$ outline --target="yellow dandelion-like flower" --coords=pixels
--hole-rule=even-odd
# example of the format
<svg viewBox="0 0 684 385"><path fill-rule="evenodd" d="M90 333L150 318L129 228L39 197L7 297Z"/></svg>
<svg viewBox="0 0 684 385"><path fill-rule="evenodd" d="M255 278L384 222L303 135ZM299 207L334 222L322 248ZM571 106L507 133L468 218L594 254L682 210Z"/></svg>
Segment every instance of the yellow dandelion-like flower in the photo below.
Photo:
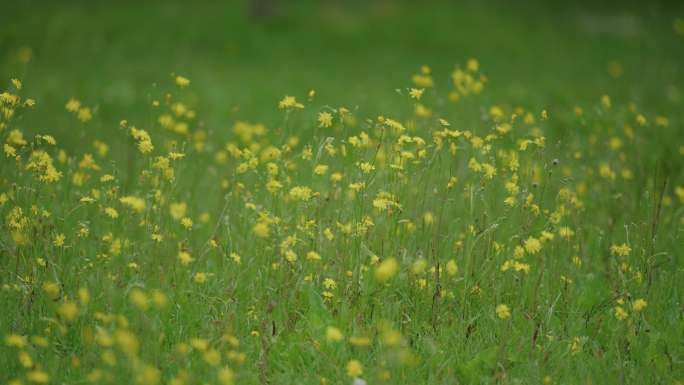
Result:
<svg viewBox="0 0 684 385"><path fill-rule="evenodd" d="M610 250L611 254L622 257L625 257L629 255L631 251L631 247L625 243L624 243L620 245L615 244L611 245Z"/></svg>
<svg viewBox="0 0 684 385"><path fill-rule="evenodd" d="M202 272L198 272L194 275L193 280L194 282L200 284L206 283L207 277L206 273Z"/></svg>
<svg viewBox="0 0 684 385"><path fill-rule="evenodd" d="M46 293L50 299L55 300L59 298L61 294L61 290L60 286L56 283L52 282L47 282L43 285L43 289Z"/></svg>
<svg viewBox="0 0 684 385"><path fill-rule="evenodd" d="M542 245L540 240L534 237L530 236L524 242L524 248L527 253L533 255L538 253L541 249Z"/></svg>
<svg viewBox="0 0 684 385"><path fill-rule="evenodd" d="M59 247L63 246L65 241L65 235L63 234L58 234L54 237L53 244L54 246Z"/></svg>
<svg viewBox="0 0 684 385"><path fill-rule="evenodd" d="M409 91L409 96L414 99L416 100L420 100L424 92L424 89L411 88Z"/></svg>
<svg viewBox="0 0 684 385"><path fill-rule="evenodd" d="M136 377L136 380L139 385L156 385L160 382L161 374L159 370L155 367L147 365L145 365Z"/></svg>
<svg viewBox="0 0 684 385"><path fill-rule="evenodd" d="M32 357L27 352L23 351L19 353L19 361L21 365L25 368L29 368L33 367L34 363Z"/></svg>
<svg viewBox="0 0 684 385"><path fill-rule="evenodd" d="M75 113L80 109L81 105L80 101L76 99L72 98L67 101L67 102L65 106L66 110L70 112Z"/></svg>
<svg viewBox="0 0 684 385"><path fill-rule="evenodd" d="M269 237L270 231L268 223L262 222L257 222L254 226L252 230L255 235L260 238L265 238Z"/></svg>
<svg viewBox="0 0 684 385"><path fill-rule="evenodd" d="M510 308L505 304L499 304L498 306L497 304L495 311L496 311L496 315L501 319L505 319L511 316Z"/></svg>
<svg viewBox="0 0 684 385"><path fill-rule="evenodd" d="M318 119L319 127L327 128L332 126L333 122L333 118L332 114L326 111L318 113Z"/></svg>
<svg viewBox="0 0 684 385"><path fill-rule="evenodd" d="M429 226L433 224L434 222L434 214L430 211L428 211L424 213L423 218L423 223L427 226Z"/></svg>
<svg viewBox="0 0 684 385"><path fill-rule="evenodd" d="M452 259L447 262L446 267L447 274L451 275L452 276L458 273L458 267L456 261Z"/></svg>
<svg viewBox="0 0 684 385"><path fill-rule="evenodd" d="M573 230L569 227L565 226L559 228L558 233L562 238L568 239L574 236L575 234L574 230Z"/></svg>
<svg viewBox="0 0 684 385"><path fill-rule="evenodd" d="M368 162L362 162L357 165L361 171L365 174L367 174L375 170L375 166Z"/></svg>
<svg viewBox="0 0 684 385"><path fill-rule="evenodd" d="M279 109L289 109L296 108L300 109L304 108L304 105L298 102L297 101L295 97L286 95L279 103L278 105Z"/></svg>
<svg viewBox="0 0 684 385"><path fill-rule="evenodd" d="M319 253L315 251L309 251L307 254L307 259L313 261L317 261L321 260L321 257Z"/></svg>
<svg viewBox="0 0 684 385"><path fill-rule="evenodd" d="M371 341L368 337L360 336L353 336L349 338L349 343L354 346L359 347L365 347L370 346L371 342Z"/></svg>
<svg viewBox="0 0 684 385"><path fill-rule="evenodd" d="M356 360L349 360L346 366L347 375L354 378L358 377L363 374L363 367L360 361Z"/></svg>
<svg viewBox="0 0 684 385"><path fill-rule="evenodd" d="M381 282L385 282L392 278L397 272L399 267L397 260L391 257L386 259L382 262L380 264L376 269L374 274L376 279Z"/></svg>
<svg viewBox="0 0 684 385"><path fill-rule="evenodd" d="M232 385L234 382L234 374L233 372L230 368L226 367L222 367L217 373L217 378L218 382L222 385Z"/></svg>
<svg viewBox="0 0 684 385"><path fill-rule="evenodd" d="M58 314L66 321L71 322L74 320L78 313L78 307L74 302L68 301L62 304L58 310Z"/></svg>
<svg viewBox="0 0 684 385"><path fill-rule="evenodd" d="M111 207L108 207L104 209L106 215L113 219L114 219L118 218L119 214L118 214L117 210Z"/></svg>
<svg viewBox="0 0 684 385"><path fill-rule="evenodd" d="M20 80L13 78L12 77L11 82L13 85L17 90L21 90L22 88L22 82Z"/></svg>
<svg viewBox="0 0 684 385"><path fill-rule="evenodd" d="M646 300L640 298L640 299L635 300L632 305L632 309L636 312L640 312L644 309L646 308L647 304L648 304Z"/></svg>
<svg viewBox="0 0 684 385"><path fill-rule="evenodd" d="M626 319L627 317L628 319L628 313L620 306L616 306L614 309L615 318L621 321Z"/></svg>
<svg viewBox="0 0 684 385"><path fill-rule="evenodd" d="M330 342L338 342L344 339L344 336L342 332L337 328L332 326L328 326L326 329L326 339Z"/></svg>
<svg viewBox="0 0 684 385"><path fill-rule="evenodd" d="M311 189L309 187L303 186L297 186L292 188L289 192L289 196L293 199L297 200L306 201L310 200L313 194Z"/></svg>
<svg viewBox="0 0 684 385"><path fill-rule="evenodd" d="M187 266L189 264L194 261L194 258L186 251L180 251L178 255L180 261L183 266Z"/></svg>
<svg viewBox="0 0 684 385"><path fill-rule="evenodd" d="M169 206L169 212L173 219L175 220L179 220L184 217L186 216L187 211L188 207L187 203L183 202L178 202L176 203L171 203Z"/></svg>
<svg viewBox="0 0 684 385"><path fill-rule="evenodd" d="M607 110L611 108L612 104L611 102L611 98L607 95L602 95L601 100L601 104L603 108Z"/></svg>
<svg viewBox="0 0 684 385"><path fill-rule="evenodd" d="M88 304L90 300L90 294L87 288L79 288L78 293L79 302L84 306Z"/></svg>
<svg viewBox="0 0 684 385"><path fill-rule="evenodd" d="M141 198L134 196L126 196L119 199L119 200L123 205L127 206L135 211L139 213L143 211L146 207L146 205L145 201Z"/></svg>
<svg viewBox="0 0 684 385"><path fill-rule="evenodd" d="M49 382L49 376L47 372L40 370L35 370L28 372L26 375L28 381L34 383L41 384L45 384Z"/></svg>
<svg viewBox="0 0 684 385"><path fill-rule="evenodd" d="M285 252L285 258L289 263L293 263L297 261L298 258L296 253L292 250L290 249Z"/></svg>
<svg viewBox="0 0 684 385"><path fill-rule="evenodd" d="M141 288L135 288L130 291L129 296L129 301L135 306L139 309L145 311L149 308L149 300L147 295Z"/></svg>
<svg viewBox="0 0 684 385"><path fill-rule="evenodd" d="M82 107L78 110L77 115L78 119L84 123L90 121L92 118L92 112L90 108L88 107Z"/></svg>
<svg viewBox="0 0 684 385"><path fill-rule="evenodd" d="M190 84L190 80L187 78L179 75L175 77L175 82L179 87L183 88L189 85Z"/></svg>
<svg viewBox="0 0 684 385"><path fill-rule="evenodd" d="M180 220L182 226L189 230L193 227L193 223L192 219L188 217L185 217Z"/></svg>
<svg viewBox="0 0 684 385"><path fill-rule="evenodd" d="M25 347L27 343L27 337L16 334L10 334L5 337L5 345L13 347L20 348L20 349Z"/></svg>
<svg viewBox="0 0 684 385"><path fill-rule="evenodd" d="M314 174L318 175L322 175L326 174L329 168L329 166L321 164L314 166Z"/></svg>

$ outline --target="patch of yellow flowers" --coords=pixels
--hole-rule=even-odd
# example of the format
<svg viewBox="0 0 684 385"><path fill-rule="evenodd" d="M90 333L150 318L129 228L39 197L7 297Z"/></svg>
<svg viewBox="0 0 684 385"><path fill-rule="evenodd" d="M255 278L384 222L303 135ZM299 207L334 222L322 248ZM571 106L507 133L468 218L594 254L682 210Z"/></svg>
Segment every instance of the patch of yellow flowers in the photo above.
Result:
<svg viewBox="0 0 684 385"><path fill-rule="evenodd" d="M624 234L611 233L597 256L586 254L586 201L603 194L596 178L607 184L631 184L635 176L625 150L648 124L670 124L665 116L650 118L633 109L623 134L611 133L606 158L574 169L568 163L589 157L581 147L601 142L594 132L589 141L563 154L548 148L544 131L552 122L549 112L502 105L484 107L478 124L462 124L440 105L431 68L424 66L413 76L404 99L410 113L402 117L360 118L344 107L317 109L287 95L276 105L285 114L283 126L300 125L302 133L236 120L228 138L211 133L198 122L193 108L176 93L162 95L152 103L157 122L142 130L122 119L118 141L128 146L125 154L112 154L113 138L97 139L89 146L62 144L61 149L53 135L24 128L18 117L33 110L37 102L24 96L20 80L12 79L12 89L0 93L0 129L4 156L0 194L3 249L12 254L3 263L3 295L27 306L29 316L6 326L3 354L12 354L11 384L64 382L66 377L54 370L73 370L89 384L133 382L143 385L196 383L193 370L209 373L219 384L230 385L257 368L268 376L266 353L280 333L295 333L301 314L317 304L324 320L305 333L314 350L328 354L325 365L344 368L344 375L356 379L373 374L381 382L401 382L402 367L414 367L423 360L404 337L408 316L391 305L405 296L432 316L422 320L437 332L445 321L461 310L472 300L485 305L487 321L504 328L502 320L518 323L536 309L524 304L516 290L564 287L582 281L591 267L581 261L610 264L617 296L605 313L633 326L649 309L644 273L638 268L643 254ZM454 68L447 98L454 104L483 93L488 82L476 59ZM364 319L331 321L340 311L362 311L356 299L370 295L363 300L378 307L391 322ZM96 110L71 97L64 108L84 124L98 118ZM193 304L217 317L187 321L175 311ZM602 95L596 108L605 112L617 108L608 95ZM534 277L553 266L564 274L549 276L542 286ZM191 80L179 75L172 78L178 89L190 88ZM684 202L684 186L672 187L679 206ZM198 324L196 335L184 333L185 321ZM577 336L566 336L574 354L580 350ZM660 202L667 208L675 204L668 189ZM271 289L278 299L264 299L257 292ZM378 361L362 349L378 345ZM285 324L273 318L273 307L286 316ZM250 294L236 301L235 293L244 291Z"/></svg>

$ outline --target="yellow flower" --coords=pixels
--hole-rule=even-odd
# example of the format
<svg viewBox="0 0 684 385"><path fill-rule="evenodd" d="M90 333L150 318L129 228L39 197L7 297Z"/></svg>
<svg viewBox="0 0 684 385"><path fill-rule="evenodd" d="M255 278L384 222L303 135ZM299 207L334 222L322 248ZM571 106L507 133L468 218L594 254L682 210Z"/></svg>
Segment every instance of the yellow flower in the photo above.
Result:
<svg viewBox="0 0 684 385"><path fill-rule="evenodd" d="M497 315L500 319L505 319L509 317L510 317L511 313L510 312L510 308L505 304L501 304L497 305L495 310Z"/></svg>
<svg viewBox="0 0 684 385"><path fill-rule="evenodd" d="M365 174L367 174L375 170L375 166L368 162L360 162L362 163L358 163L357 165L361 171Z"/></svg>
<svg viewBox="0 0 684 385"><path fill-rule="evenodd" d="M342 340L343 340L344 336L342 332L337 328L332 326L328 326L326 330L326 339L331 342L338 342Z"/></svg>
<svg viewBox="0 0 684 385"><path fill-rule="evenodd" d="M194 282L200 284L202 284L206 282L207 277L205 273L203 272L198 272L194 275L193 280Z"/></svg>
<svg viewBox="0 0 684 385"><path fill-rule="evenodd" d="M422 104L418 103L415 107L415 113L418 117L427 118L431 117L432 115L432 110Z"/></svg>
<svg viewBox="0 0 684 385"><path fill-rule="evenodd" d="M286 95L279 103L278 106L281 109L287 109L296 108L300 109L304 108L304 104L298 103L295 97Z"/></svg>
<svg viewBox="0 0 684 385"><path fill-rule="evenodd" d="M189 230L190 229L192 228L193 224L193 223L192 219L188 217L185 217L181 219L181 222L182 226Z"/></svg>
<svg viewBox="0 0 684 385"><path fill-rule="evenodd" d="M139 213L143 211L146 207L146 205L145 201L141 198L133 196L126 196L119 199L119 201L124 205L129 207L135 211Z"/></svg>
<svg viewBox="0 0 684 385"><path fill-rule="evenodd" d="M24 368L32 368L34 363L32 357L27 352L23 351L19 353L19 360L21 364Z"/></svg>
<svg viewBox="0 0 684 385"><path fill-rule="evenodd" d="M6 143L3 145L4 153L5 153L7 157L14 158L16 158L17 157L16 148Z"/></svg>
<svg viewBox="0 0 684 385"><path fill-rule="evenodd" d="M478 60L474 58L469 58L466 65L468 71L473 72L477 72L479 69L479 62Z"/></svg>
<svg viewBox="0 0 684 385"><path fill-rule="evenodd" d="M615 316L618 320L624 320L628 317L628 313L620 306L616 306L614 310Z"/></svg>
<svg viewBox="0 0 684 385"><path fill-rule="evenodd" d="M620 245L615 244L611 245L610 250L611 254L622 257L625 257L629 255L631 251L631 247L625 243L624 243Z"/></svg>
<svg viewBox="0 0 684 385"><path fill-rule="evenodd" d="M218 366L221 362L221 354L215 349L209 349L203 354L203 358L206 362L212 366Z"/></svg>
<svg viewBox="0 0 684 385"><path fill-rule="evenodd" d="M423 217L423 221L426 226L432 225L434 222L434 216L432 212L430 211L428 211L424 213Z"/></svg>
<svg viewBox="0 0 684 385"><path fill-rule="evenodd" d="M323 286L327 289L334 289L337 287L337 283L331 278L325 278L323 282Z"/></svg>
<svg viewBox="0 0 684 385"><path fill-rule="evenodd" d="M351 377L359 377L362 373L363 375L363 367L359 360L351 360L346 364L347 375Z"/></svg>
<svg viewBox="0 0 684 385"><path fill-rule="evenodd" d="M332 120L333 119L332 114L326 111L318 113L318 117L319 127L327 128L332 126L333 123Z"/></svg>
<svg viewBox="0 0 684 385"><path fill-rule="evenodd" d="M205 351L207 350L209 346L209 342L205 339L201 338L192 338L190 341L190 345L195 349L201 351Z"/></svg>
<svg viewBox="0 0 684 385"><path fill-rule="evenodd" d="M179 87L183 88L189 85L190 84L190 80L189 79L179 75L175 77L175 82Z"/></svg>
<svg viewBox="0 0 684 385"><path fill-rule="evenodd" d="M420 100L423 94L424 90L424 89L411 88L409 91L409 96L414 99L419 100Z"/></svg>
<svg viewBox="0 0 684 385"><path fill-rule="evenodd" d="M640 312L644 309L645 309L647 305L647 301L643 299L638 299L634 301L632 305L632 309L636 312Z"/></svg>
<svg viewBox="0 0 684 385"><path fill-rule="evenodd" d="M149 301L147 296L143 290L138 288L136 288L130 291L129 297L129 301L134 305L141 310L146 311L149 307Z"/></svg>
<svg viewBox="0 0 684 385"><path fill-rule="evenodd" d="M218 381L221 385L231 385L235 382L233 382L234 376L233 372L230 368L226 367L222 367L217 373L217 377Z"/></svg>
<svg viewBox="0 0 684 385"><path fill-rule="evenodd" d="M297 255L293 250L289 249L285 252L285 258L288 262L293 263L297 261Z"/></svg>
<svg viewBox="0 0 684 385"><path fill-rule="evenodd" d="M159 370L153 366L145 365L137 376L136 378L138 385L157 385L160 380L161 374Z"/></svg>
<svg viewBox="0 0 684 385"><path fill-rule="evenodd" d="M274 194L282 188L283 186L280 182L274 179L270 179L266 184L266 189L272 194Z"/></svg>
<svg viewBox="0 0 684 385"><path fill-rule="evenodd" d="M14 78L10 80L12 81L11 82L17 90L21 90L22 86L22 84L20 80Z"/></svg>
<svg viewBox="0 0 684 385"><path fill-rule="evenodd" d="M5 343L7 346L11 346L19 348L22 348L26 346L27 342L27 340L25 336L23 336L15 334L10 334L5 337Z"/></svg>
<svg viewBox="0 0 684 385"><path fill-rule="evenodd" d="M308 201L312 196L312 191L309 187L303 186L295 186L297 187L293 187L289 192L289 195L292 199L304 201Z"/></svg>
<svg viewBox="0 0 684 385"><path fill-rule="evenodd" d="M574 236L575 232L569 227L565 226L559 228L558 232L561 237L564 238L568 239Z"/></svg>
<svg viewBox="0 0 684 385"><path fill-rule="evenodd" d="M59 315L64 319L69 322L74 320L78 313L78 308L76 304L72 302L68 301L62 304L58 310Z"/></svg>
<svg viewBox="0 0 684 385"><path fill-rule="evenodd" d="M84 306L88 304L90 300L90 294L87 288L79 288L78 292L79 302Z"/></svg>
<svg viewBox="0 0 684 385"><path fill-rule="evenodd" d="M375 277L378 281L383 282L387 281L391 278L397 273L398 269L398 263L395 258L390 257L386 259L376 268L375 273Z"/></svg>
<svg viewBox="0 0 684 385"><path fill-rule="evenodd" d="M607 95L603 95L601 98L601 103L603 108L607 110L611 108L611 98Z"/></svg>
<svg viewBox="0 0 684 385"><path fill-rule="evenodd" d="M266 238L270 235L270 231L268 223L262 222L257 222L252 229L255 235L260 238Z"/></svg>
<svg viewBox="0 0 684 385"><path fill-rule="evenodd" d="M106 207L108 208L105 208L105 214L111 218L114 219L118 218L119 215L115 208L110 207Z"/></svg>
<svg viewBox="0 0 684 385"><path fill-rule="evenodd" d="M178 255L180 261L183 266L187 266L189 264L195 260L193 259L189 252L184 251L180 251Z"/></svg>
<svg viewBox="0 0 684 385"><path fill-rule="evenodd" d="M143 140L138 143L138 148L141 153L144 154L150 153L154 148L153 144L152 144L151 140Z"/></svg>
<svg viewBox="0 0 684 385"><path fill-rule="evenodd" d="M77 115L78 119L85 123L86 122L90 121L92 118L92 112L90 108L88 107L83 107L78 110Z"/></svg>
<svg viewBox="0 0 684 385"><path fill-rule="evenodd" d="M319 164L320 165L316 165L314 169L314 174L319 175L323 175L327 172L329 167L327 165Z"/></svg>
<svg viewBox="0 0 684 385"><path fill-rule="evenodd" d="M365 347L370 346L371 342L371 340L367 337L357 336L353 336L349 338L349 343L354 346L361 347Z"/></svg>
<svg viewBox="0 0 684 385"><path fill-rule="evenodd" d="M382 332L382 338L383 342L389 346L396 346L400 344L402 340L402 336L400 332L391 328L388 328Z"/></svg>
<svg viewBox="0 0 684 385"><path fill-rule="evenodd" d="M60 233L56 235L53 241L53 245L57 247L60 247L64 245L65 239L65 235Z"/></svg>
<svg viewBox="0 0 684 385"><path fill-rule="evenodd" d="M49 376L47 372L40 370L35 370L28 372L27 375L26 374L28 381L31 382L39 384L44 384L48 383L49 379Z"/></svg>
<svg viewBox="0 0 684 385"><path fill-rule="evenodd" d="M183 202L179 202L177 203L171 203L169 206L169 212L173 219L178 220L179 220L185 216L187 212L187 207L188 209L187 203Z"/></svg>
<svg viewBox="0 0 684 385"><path fill-rule="evenodd" d="M52 300L54 300L58 299L61 293L61 289L59 285L57 283L51 282L46 282L43 286L43 290L47 293L48 297Z"/></svg>
<svg viewBox="0 0 684 385"><path fill-rule="evenodd" d="M536 238L530 236L527 240L524 241L524 245L525 251L529 254L534 254L538 253L541 249L541 242Z"/></svg>
<svg viewBox="0 0 684 385"><path fill-rule="evenodd" d="M77 112L80 109L81 105L80 101L77 100L73 98L72 98L67 101L67 102L65 106L66 110L73 113Z"/></svg>
<svg viewBox="0 0 684 385"><path fill-rule="evenodd" d="M446 270L448 274L453 276L454 275L458 272L458 269L456 261L452 259L453 260L449 260L446 265Z"/></svg>
<svg viewBox="0 0 684 385"><path fill-rule="evenodd" d="M321 257L319 253L315 251L309 251L307 254L307 258L308 260L317 261L321 260Z"/></svg>

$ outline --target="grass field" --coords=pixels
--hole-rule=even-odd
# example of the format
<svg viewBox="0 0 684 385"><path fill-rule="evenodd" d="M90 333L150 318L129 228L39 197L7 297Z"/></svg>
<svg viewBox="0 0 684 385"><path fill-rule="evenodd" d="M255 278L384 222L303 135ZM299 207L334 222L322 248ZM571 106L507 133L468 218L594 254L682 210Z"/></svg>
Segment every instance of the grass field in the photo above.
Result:
<svg viewBox="0 0 684 385"><path fill-rule="evenodd" d="M249 2L30 1L0 3L0 307L0 384L221 384L683 384L684 376L684 6L674 3L410 2L275 2L269 15L254 15Z"/></svg>

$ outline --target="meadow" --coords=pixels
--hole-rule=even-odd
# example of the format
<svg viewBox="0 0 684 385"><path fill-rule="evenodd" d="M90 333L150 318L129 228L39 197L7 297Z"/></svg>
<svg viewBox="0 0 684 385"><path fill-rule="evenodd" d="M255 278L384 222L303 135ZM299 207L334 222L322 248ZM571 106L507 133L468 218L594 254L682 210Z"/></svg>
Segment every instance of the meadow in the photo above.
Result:
<svg viewBox="0 0 684 385"><path fill-rule="evenodd" d="M684 7L675 3L411 2L407 1L274 3L272 11L254 15L251 2L28 1L0 4L0 308L0 384L133 384L137 385L246 384L684 384Z"/></svg>

